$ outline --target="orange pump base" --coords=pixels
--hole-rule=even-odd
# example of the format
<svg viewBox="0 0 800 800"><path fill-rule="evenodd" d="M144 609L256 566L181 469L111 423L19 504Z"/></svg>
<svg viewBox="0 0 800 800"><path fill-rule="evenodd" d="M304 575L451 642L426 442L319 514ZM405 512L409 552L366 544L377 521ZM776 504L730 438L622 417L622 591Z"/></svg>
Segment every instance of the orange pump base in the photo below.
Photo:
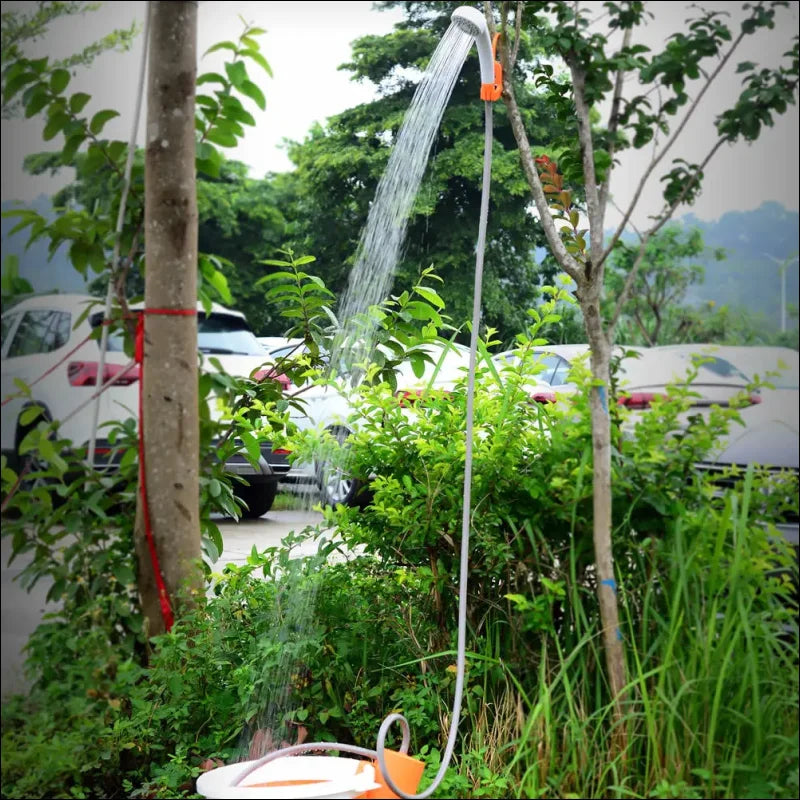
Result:
<svg viewBox="0 0 800 800"><path fill-rule="evenodd" d="M393 781L402 791L408 794L416 794L425 764L419 760L402 753L386 750L385 755L386 766ZM381 800L399 798L396 794L389 789L381 772L377 761L374 761L375 775L375 782L380 784L380 787L357 796L370 800Z"/></svg>

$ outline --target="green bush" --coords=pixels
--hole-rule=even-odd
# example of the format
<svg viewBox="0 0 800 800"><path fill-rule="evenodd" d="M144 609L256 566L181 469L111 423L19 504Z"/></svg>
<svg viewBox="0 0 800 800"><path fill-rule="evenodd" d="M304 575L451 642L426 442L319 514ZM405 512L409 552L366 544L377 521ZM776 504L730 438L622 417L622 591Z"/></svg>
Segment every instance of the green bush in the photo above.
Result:
<svg viewBox="0 0 800 800"><path fill-rule="evenodd" d="M478 381L470 567L468 672L456 757L435 797L542 796L797 796L797 691L796 560L771 523L785 512L797 513L797 478L778 483L752 469L723 495L693 468L736 417L736 409L717 409L685 421L689 390L677 388L638 418L611 402L616 431L613 464L615 556L630 680L623 719L615 721L604 675L592 565L590 432L586 373L575 376L582 387L570 403L545 406L529 402L527 385L538 368L534 359L498 373L484 357ZM19 493L14 549L35 552L28 578L61 574L64 611L40 625L30 642L28 664L36 681L28 698L16 698L3 708L2 791L3 797L188 797L202 768L262 753L283 742L328 740L373 747L381 719L394 710L404 713L412 728L411 749L428 764L423 787L439 765L451 713L455 656L453 640L464 454L464 381L446 394L431 392L401 407L386 377L395 360L368 367L355 412L360 422L338 457L369 482L374 500L366 509L328 509L325 525L212 575L208 601L179 614L172 632L148 641L137 624L130 543L112 502L132 501L132 483L121 493L94 493L88 518L76 525L80 489L55 476L57 489ZM423 337L406 326L397 345L410 352L433 334L426 322ZM518 339L520 354L530 352L549 313L545 308L529 333ZM292 549L310 535L319 539L319 555L297 559ZM321 444L311 431L294 440L296 453ZM54 492L65 502L47 506L51 524L37 510ZM392 336L391 314L386 314L378 337ZM243 406L238 413L244 427L255 423ZM47 560L65 546L64 560Z"/></svg>

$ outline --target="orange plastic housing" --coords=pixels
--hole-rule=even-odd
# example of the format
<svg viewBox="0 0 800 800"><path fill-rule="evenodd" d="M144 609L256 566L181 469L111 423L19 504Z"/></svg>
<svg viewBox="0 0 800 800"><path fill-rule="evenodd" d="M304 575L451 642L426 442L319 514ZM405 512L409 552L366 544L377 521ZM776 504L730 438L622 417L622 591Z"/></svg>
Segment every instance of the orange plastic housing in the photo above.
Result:
<svg viewBox="0 0 800 800"><path fill-rule="evenodd" d="M494 83L485 83L481 85L480 98L485 101L496 101L501 98L503 81L501 64L497 60L497 46L500 34L496 33L493 38L492 48L494 61Z"/></svg>

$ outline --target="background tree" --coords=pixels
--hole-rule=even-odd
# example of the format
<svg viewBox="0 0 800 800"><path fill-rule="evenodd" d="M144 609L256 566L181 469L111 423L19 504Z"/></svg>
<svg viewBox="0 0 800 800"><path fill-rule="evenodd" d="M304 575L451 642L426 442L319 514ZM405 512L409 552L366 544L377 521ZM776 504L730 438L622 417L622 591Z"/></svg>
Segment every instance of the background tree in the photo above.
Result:
<svg viewBox="0 0 800 800"><path fill-rule="evenodd" d="M386 36L364 36L354 43L352 60L340 68L352 71L354 80L369 80L378 86L379 98L330 118L325 127L317 125L303 143L295 143L288 152L296 166L298 193L291 215L295 250L316 254L319 274L337 294L344 289L375 187L384 171L394 141L424 66L450 23L450 14L460 3L383 3L383 7L402 6L408 17ZM479 213L483 127L476 53L471 53L446 109L408 229L405 252L396 274L396 286L410 287L422 269L432 265L443 280L442 296L456 325L470 317L476 224ZM552 281L552 272L536 263L535 249L543 243L542 232L530 223L528 190L518 168L513 135L503 107L499 107L494 122L493 182L484 285L484 322L498 329L500 338L508 340L526 325L525 310L536 303L538 285ZM520 112L537 140L553 141L575 125L558 120L555 109L524 84L523 74L539 56L526 37L513 76L517 82Z"/></svg>
<svg viewBox="0 0 800 800"><path fill-rule="evenodd" d="M705 248L701 231L696 228L685 231L680 225L669 225L650 238L620 321L620 328L634 328L629 335L622 334L622 340L630 344L641 342L648 347L677 341L681 334L681 322L683 318L680 308L685 303L687 292L692 285L703 282L704 270L700 264L688 261L704 254ZM625 279L631 271L639 251L639 244L620 240L609 258L608 296L615 299L622 293ZM725 252L719 248L713 254L718 261L724 259Z"/></svg>
<svg viewBox="0 0 800 800"><path fill-rule="evenodd" d="M717 117L711 146L698 165L673 156L673 167L660 177L657 170L718 76L746 37L773 27L782 3L745 4L739 30L733 30L722 13L696 8L682 29L669 38L663 51L654 53L634 41L635 30L646 21L644 2L605 3L604 34L592 16L598 7L559 3L505 3L498 8L506 45L502 50L505 73L503 95L519 149L520 160L550 248L562 268L574 280L591 350L592 391L593 529L598 594L610 687L619 719L626 676L611 539L611 481L610 358L615 328L633 288L649 242L682 203L691 203L701 190L704 169L722 146L738 141L752 141L796 100L798 73L798 38L777 69L765 69L747 61L737 65L744 87L735 105ZM530 133L511 78L523 29L536 36L544 49L562 57L568 74L557 73L551 64L538 65L532 77L561 117L577 123L580 163L575 164L540 157L538 165L530 146ZM641 193L651 176L663 180L663 210L639 236L639 247L609 320L604 320L601 307L607 261L630 220ZM607 242L604 225L615 155L626 147L640 148L650 144L654 152L619 226ZM586 228L572 203L572 186L581 186L585 195ZM610 114L603 129L596 127L597 105L610 98ZM608 35L620 31L622 42L611 44ZM494 29L492 6L486 3L487 17ZM691 98L686 80L698 80ZM568 223L557 230L556 219Z"/></svg>
<svg viewBox="0 0 800 800"><path fill-rule="evenodd" d="M264 302L264 287L254 285L268 270L260 261L279 257L279 251L293 236L292 210L301 189L295 173L270 174L263 179L248 178L246 165L233 161L223 161L218 177L200 176L198 182L199 248L223 258L232 265L225 273L235 306L246 313L250 325L260 335L282 335L287 323L277 315L275 308Z"/></svg>

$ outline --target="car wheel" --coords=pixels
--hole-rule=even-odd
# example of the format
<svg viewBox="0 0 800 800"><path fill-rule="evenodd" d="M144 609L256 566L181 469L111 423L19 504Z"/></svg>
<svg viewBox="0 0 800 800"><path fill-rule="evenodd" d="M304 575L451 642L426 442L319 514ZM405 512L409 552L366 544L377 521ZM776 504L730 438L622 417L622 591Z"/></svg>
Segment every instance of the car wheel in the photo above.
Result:
<svg viewBox="0 0 800 800"><path fill-rule="evenodd" d="M317 479L319 484L322 504L334 507L339 504L354 507L363 507L369 504L371 498L364 482L350 475L341 467L324 460L317 465ZM336 437L340 444L344 442L349 432L343 428L330 429L330 433Z"/></svg>
<svg viewBox="0 0 800 800"><path fill-rule="evenodd" d="M236 497L243 501L247 507L242 509L242 519L258 519L270 510L274 502L277 493L278 481L271 481L266 483L259 483L251 485L235 485L234 490Z"/></svg>

